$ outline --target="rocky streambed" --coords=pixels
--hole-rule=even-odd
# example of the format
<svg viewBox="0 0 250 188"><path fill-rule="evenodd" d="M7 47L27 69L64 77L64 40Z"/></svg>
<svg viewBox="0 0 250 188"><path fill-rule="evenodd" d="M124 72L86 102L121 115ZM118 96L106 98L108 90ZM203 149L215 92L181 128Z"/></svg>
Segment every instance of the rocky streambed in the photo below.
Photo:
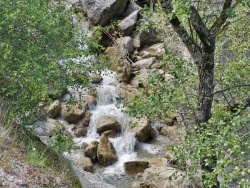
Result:
<svg viewBox="0 0 250 188"><path fill-rule="evenodd" d="M89 188L114 187L121 188L132 187L136 188L143 187L186 187L190 186L197 187L201 186L192 184L186 179L180 178L183 173L170 166L171 156L166 150L166 146L176 144L184 139L185 131L178 123L176 117L172 117L159 123L154 121L151 117L137 118L131 117L123 112L127 102L133 100L141 94L136 88L142 87L151 73L161 74L166 81L172 77L159 63L166 51L172 51L183 57L187 57L186 50L182 45L169 48L155 29L139 32L135 28L146 21L140 13L141 8L146 1L140 1L114 0L104 1L100 0L92 1L72 1L66 2L68 8L82 16L79 22L83 30L91 33L96 25L106 26L113 19L119 19L118 30L108 37L104 37L101 42L106 48L104 53L111 58L119 54L119 60L110 65L110 69L99 72L89 72L89 79L92 85L92 89L86 88L77 89L73 86L69 86L66 94L62 97L65 101L73 99L75 103L71 104L56 99L50 106L45 107L48 116L47 121L37 122L34 128L34 133L40 137L43 142L48 144L53 137L51 133L56 131L74 141L77 148L70 153L62 154L71 161L75 172L81 181L83 187ZM168 178L177 173L177 178L169 183ZM81 63L81 59L76 60Z"/></svg>

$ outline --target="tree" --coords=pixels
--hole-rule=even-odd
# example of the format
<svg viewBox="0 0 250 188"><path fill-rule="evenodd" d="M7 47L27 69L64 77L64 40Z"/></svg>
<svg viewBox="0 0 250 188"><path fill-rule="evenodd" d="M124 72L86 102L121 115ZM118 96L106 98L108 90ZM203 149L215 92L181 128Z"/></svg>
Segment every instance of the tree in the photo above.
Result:
<svg viewBox="0 0 250 188"><path fill-rule="evenodd" d="M153 117L156 115L163 121L169 111L176 111L177 108L185 104L184 108L188 109L195 109L196 113L195 118L197 123L186 127L187 135L184 142L178 146L172 148L176 164L183 167L186 163L186 173L193 177L200 167L203 175L202 182L205 187L227 187L231 184L234 183L241 187L249 187L249 165L247 163L249 152L249 147L244 143L249 143L250 139L249 132L249 111L244 109L249 105L248 101L250 93L248 72L250 71L249 62L249 56L247 57L246 53L249 48L249 21L248 17L249 13L249 1L233 1L229 0L217 1L196 1L166 0L160 2L160 7L155 6L155 11L159 16L154 21L158 20L156 27L166 28L165 20L169 21L174 31L179 37L186 47L191 55L194 63L184 61L169 54L168 53L163 61L166 65L166 70L175 77L170 80L163 82L164 78L156 72L149 80L143 97L138 97L135 102L129 105L131 114L138 114ZM227 55L229 60L225 63L219 57ZM230 44L225 45L224 41L231 41ZM196 84L199 84L196 91ZM215 87L218 91L213 91ZM229 109L224 107L229 105ZM183 118L188 117L184 114ZM193 67L197 72L193 71Z"/></svg>
<svg viewBox="0 0 250 188"><path fill-rule="evenodd" d="M72 21L73 17L71 12L66 10L62 4L51 1L29 0L2 0L0 4L0 97L7 105L12 113L14 113L17 119L21 118L23 121L26 116L30 117L37 114L33 110L37 109L39 101L48 102L49 96L52 94L60 93L67 85L76 81L76 78L72 76L74 71L82 72L90 68L80 57L90 55L90 50L94 50L85 34L80 32L76 25ZM80 63L75 63L74 58L80 60ZM84 83L83 78L79 82ZM83 47L88 44L89 48ZM53 87L53 93L50 92ZM81 76L84 78L84 74Z"/></svg>
<svg viewBox="0 0 250 188"><path fill-rule="evenodd" d="M216 38L222 31L228 23L226 22L230 14L237 5L243 2L239 1L234 2L231 0L224 0L222 5L221 12L217 15L215 20L209 28L202 18L194 5L189 5L186 9L189 13L188 19L190 23L191 32L195 32L199 38L199 43L197 43L193 37L195 35L190 35L187 30L183 25L177 15L173 13L170 19L170 22L176 32L182 40L192 57L196 65L198 70L199 80L199 91L197 104L196 123L207 122L211 117L211 110L213 101L214 83L214 59L216 43ZM173 7L170 0L161 0L161 4L166 14L173 12ZM209 1L206 2L209 4Z"/></svg>

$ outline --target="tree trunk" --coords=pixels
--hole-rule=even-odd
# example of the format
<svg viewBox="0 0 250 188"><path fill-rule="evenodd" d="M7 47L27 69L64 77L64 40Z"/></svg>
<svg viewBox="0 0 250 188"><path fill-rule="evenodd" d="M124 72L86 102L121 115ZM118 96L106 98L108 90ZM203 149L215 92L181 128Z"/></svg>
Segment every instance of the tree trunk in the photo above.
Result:
<svg viewBox="0 0 250 188"><path fill-rule="evenodd" d="M198 100L197 102L196 123L199 124L199 123L208 121L211 117L211 111L213 99L214 83L213 84L214 76L214 50L211 52L202 54L201 62L197 64L199 80Z"/></svg>

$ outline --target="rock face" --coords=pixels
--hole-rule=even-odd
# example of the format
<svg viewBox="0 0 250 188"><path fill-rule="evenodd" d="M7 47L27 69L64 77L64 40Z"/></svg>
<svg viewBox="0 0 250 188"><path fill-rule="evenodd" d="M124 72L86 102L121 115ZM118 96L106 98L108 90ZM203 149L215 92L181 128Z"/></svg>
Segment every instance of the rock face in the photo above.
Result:
<svg viewBox="0 0 250 188"><path fill-rule="evenodd" d="M92 23L96 25L99 24L103 26L111 20L114 16L118 16L122 14L124 11L128 0L88 0L87 3L87 14Z"/></svg>
<svg viewBox="0 0 250 188"><path fill-rule="evenodd" d="M116 132L122 131L121 130L121 125L114 117L108 116L102 116L97 120L96 125L97 133L101 134L103 132L108 130L112 130Z"/></svg>
<svg viewBox="0 0 250 188"><path fill-rule="evenodd" d="M82 156L81 156L77 159L76 163L84 170L89 172L93 172L93 165L90 158Z"/></svg>
<svg viewBox="0 0 250 188"><path fill-rule="evenodd" d="M138 141L143 142L147 141L147 140L150 136L151 131L151 127L149 123L148 118L142 118L137 122L135 122L136 127L134 128L135 136Z"/></svg>
<svg viewBox="0 0 250 188"><path fill-rule="evenodd" d="M119 27L122 31L124 36L127 36L131 34L137 21L137 19L138 11L135 11L129 15L120 22L118 26L119 26Z"/></svg>
<svg viewBox="0 0 250 188"><path fill-rule="evenodd" d="M89 159L90 157L92 161L96 161L97 157L97 152L98 144L100 144L96 141L94 141L86 147L84 151L85 156L89 157Z"/></svg>
<svg viewBox="0 0 250 188"><path fill-rule="evenodd" d="M66 122L67 121L69 123L75 123L79 121L84 115L86 111L87 106L87 102L80 102L76 104L72 106L73 105L68 105L68 107L65 103L62 108L62 115Z"/></svg>
<svg viewBox="0 0 250 188"><path fill-rule="evenodd" d="M130 162L125 162L124 165L124 169L127 174L132 174L143 173L145 169L149 167L149 162L147 161L128 161Z"/></svg>
<svg viewBox="0 0 250 188"><path fill-rule="evenodd" d="M46 108L47 113L50 118L54 118L58 116L62 109L62 107L59 100L57 100L53 102L50 106Z"/></svg>
<svg viewBox="0 0 250 188"><path fill-rule="evenodd" d="M124 14L126 15L124 16L127 16L134 12L134 11L138 11L142 9L142 8L133 1L130 1L128 5Z"/></svg>
<svg viewBox="0 0 250 188"><path fill-rule="evenodd" d="M100 142L98 146L97 152L97 156L98 160L99 161L101 165L106 166L110 165L116 162L118 159L116 155L115 150L112 144L108 139L105 134L102 134L100 138Z"/></svg>
<svg viewBox="0 0 250 188"><path fill-rule="evenodd" d="M132 53L134 49L133 45L133 41L132 41L131 37L127 36L123 37L117 39L118 49L119 47L121 54L124 56L122 57L127 57L125 56L129 54L127 53Z"/></svg>

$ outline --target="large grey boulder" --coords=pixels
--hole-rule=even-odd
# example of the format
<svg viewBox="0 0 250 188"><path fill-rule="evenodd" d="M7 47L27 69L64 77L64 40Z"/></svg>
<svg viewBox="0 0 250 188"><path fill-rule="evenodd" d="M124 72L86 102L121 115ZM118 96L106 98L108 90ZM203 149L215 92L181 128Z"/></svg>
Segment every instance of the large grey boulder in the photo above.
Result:
<svg viewBox="0 0 250 188"><path fill-rule="evenodd" d="M122 15L124 11L128 0L88 0L87 3L87 14L92 23L95 25L99 24L103 26L116 16L118 16Z"/></svg>
<svg viewBox="0 0 250 188"><path fill-rule="evenodd" d="M118 156L117 158L115 150L114 148L111 142L110 142L105 134L102 134L100 138L100 140L97 151L97 155L98 161L99 161L101 165L106 166L110 165L114 163L118 160Z"/></svg>
<svg viewBox="0 0 250 188"><path fill-rule="evenodd" d="M125 11L124 15L127 16L129 15L135 11L140 11L142 8L133 1L131 0L130 1Z"/></svg>
<svg viewBox="0 0 250 188"><path fill-rule="evenodd" d="M97 120L96 125L97 133L101 134L102 133L108 130L112 130L116 132L122 131L121 130L121 125L117 119L113 117L109 116L102 116Z"/></svg>
<svg viewBox="0 0 250 188"><path fill-rule="evenodd" d="M121 30L122 31L124 36L127 36L131 34L137 21L137 19L138 11L136 11L132 13L122 20L118 25Z"/></svg>

